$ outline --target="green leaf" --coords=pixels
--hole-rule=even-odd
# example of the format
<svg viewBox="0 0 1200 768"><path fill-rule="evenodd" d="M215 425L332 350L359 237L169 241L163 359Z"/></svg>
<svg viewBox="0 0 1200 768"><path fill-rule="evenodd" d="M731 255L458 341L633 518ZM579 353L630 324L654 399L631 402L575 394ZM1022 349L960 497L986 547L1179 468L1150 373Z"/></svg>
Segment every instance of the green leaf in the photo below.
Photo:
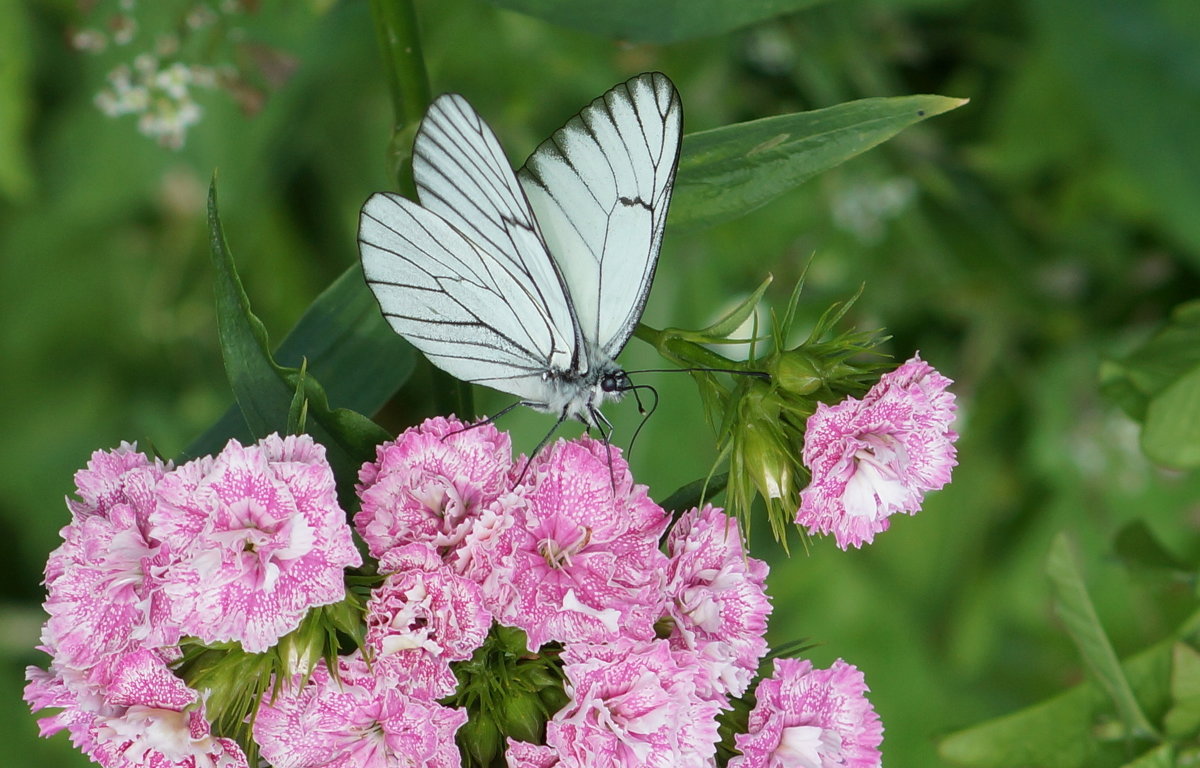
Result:
<svg viewBox="0 0 1200 768"><path fill-rule="evenodd" d="M355 265L344 273L313 302L275 352L275 360L282 365L297 366L307 360L308 376L328 383L327 394L330 402L361 413L375 413L410 376L416 359L414 350L387 326L374 299L366 288L359 265ZM195 456L217 452L230 437L246 440L253 438L240 411L236 405L186 449L184 456Z"/></svg>
<svg viewBox="0 0 1200 768"><path fill-rule="evenodd" d="M1175 645L1172 654L1173 661L1171 677L1171 690L1173 705L1164 718L1164 729L1170 738L1179 739L1193 736L1200 728L1200 653L1185 643L1180 642Z"/></svg>
<svg viewBox="0 0 1200 768"><path fill-rule="evenodd" d="M1149 458L1159 464L1178 469L1187 469L1200 466L1200 366L1183 376L1150 402L1141 440L1143 449Z"/></svg>
<svg viewBox="0 0 1200 768"><path fill-rule="evenodd" d="M1135 419L1144 420L1142 446L1148 457L1165 466L1184 469L1200 466L1200 300L1178 306L1173 312L1169 323L1142 346L1124 358L1106 360L1100 367L1101 390Z"/></svg>
<svg viewBox="0 0 1200 768"><path fill-rule="evenodd" d="M0 0L0 195L12 198L23 198L32 190L33 176L26 133L31 121L33 101L30 93L31 75L32 33L21 0Z"/></svg>
<svg viewBox="0 0 1200 768"><path fill-rule="evenodd" d="M1181 561L1161 543L1143 520L1134 520L1121 528L1114 540L1114 552L1127 568L1160 573L1170 571L1182 576L1193 577L1193 569Z"/></svg>
<svg viewBox="0 0 1200 768"><path fill-rule="evenodd" d="M721 473L706 479L699 479L691 482L681 487L661 502L660 506L669 512L676 513L688 510L699 505L702 500L710 500L726 488L728 481L728 473Z"/></svg>
<svg viewBox="0 0 1200 768"><path fill-rule="evenodd" d="M351 495L360 464L373 458L375 445L391 438L388 433L361 414L345 409L330 410L325 393L315 379L296 369L282 367L271 358L265 329L250 307L221 228L214 180L209 192L209 215L212 258L216 274L216 292L218 333L227 375L236 400L252 436L260 438L271 433L287 431L298 387L302 389L308 406L309 434L326 448L326 455L339 481L339 488Z"/></svg>
<svg viewBox="0 0 1200 768"><path fill-rule="evenodd" d="M768 275L760 284L751 295L710 326L699 331L689 332L692 336L684 336L693 340L702 341L706 339L720 340L729 338L750 316L754 312L766 290L773 281L773 275Z"/></svg>
<svg viewBox="0 0 1200 768"><path fill-rule="evenodd" d="M1015 766L1053 766L1057 768L1096 768L1122 765L1127 759L1127 746L1124 741L1104 743L1095 738L1097 721L1106 712L1111 711L1111 700L1095 682L1087 682L1030 707L971 727L945 737L938 744L939 755L949 763L968 768L1011 768ZM1162 711L1169 703L1174 637L1140 653L1122 663L1122 671L1147 707L1155 712Z"/></svg>
<svg viewBox="0 0 1200 768"><path fill-rule="evenodd" d="M724 33L757 22L817 4L821 0L607 0L603 2L579 2L575 0L488 0L492 5L543 19L553 23L598 35L622 40L667 43Z"/></svg>
<svg viewBox="0 0 1200 768"><path fill-rule="evenodd" d="M1170 744L1164 744L1155 748L1124 765L1123 768L1175 768L1175 750Z"/></svg>
<svg viewBox="0 0 1200 768"><path fill-rule="evenodd" d="M967 100L935 95L918 95L901 97L864 99L813 111L770 117L691 134L684 137L670 214L672 229L699 229L744 215L809 179L889 139L908 126L963 105Z"/></svg>
<svg viewBox="0 0 1200 768"><path fill-rule="evenodd" d="M1158 733L1146 717L1125 675L1096 613L1066 534L1061 532L1054 538L1047 561L1047 570L1055 596L1055 609L1079 650L1086 666L1110 697L1125 727L1125 733L1134 738L1156 738Z"/></svg>

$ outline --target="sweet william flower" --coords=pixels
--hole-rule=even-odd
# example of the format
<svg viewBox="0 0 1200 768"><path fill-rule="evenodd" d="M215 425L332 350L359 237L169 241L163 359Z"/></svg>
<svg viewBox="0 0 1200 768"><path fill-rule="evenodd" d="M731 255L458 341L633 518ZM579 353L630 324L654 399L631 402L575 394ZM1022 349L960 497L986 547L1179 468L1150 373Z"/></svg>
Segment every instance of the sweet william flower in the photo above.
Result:
<svg viewBox="0 0 1200 768"><path fill-rule="evenodd" d="M552 748L542 745L537 745L508 738L505 756L508 768L555 768L559 763L557 755Z"/></svg>
<svg viewBox="0 0 1200 768"><path fill-rule="evenodd" d="M750 712L747 733L735 735L735 747L742 753L729 761L728 768L877 768L882 764L878 747L882 740L882 725L865 695L868 690L860 670L839 659L827 670L813 669L810 661L781 658L774 661L774 675L760 682L755 691L756 707Z"/></svg>
<svg viewBox="0 0 1200 768"><path fill-rule="evenodd" d="M506 538L511 553L500 566L511 575L512 600L503 608L500 620L527 632L530 651L549 641L602 641L625 637L649 639L654 636L653 624L661 614L666 559L657 546L670 517L648 497L645 485L635 485L618 448L585 436L573 441L559 441L533 459L522 484L516 490L524 505Z"/></svg>
<svg viewBox="0 0 1200 768"><path fill-rule="evenodd" d="M711 768L718 738L716 717L719 705L700 696L695 688L695 670L672 651L666 640L644 642L623 638L603 644L577 643L567 645L562 655L570 700L547 724L546 743L559 755L558 765L567 768L594 768L598 766L636 766L648 768Z"/></svg>
<svg viewBox="0 0 1200 768"><path fill-rule="evenodd" d="M425 768L460 768L461 758L455 743L455 733L467 719L466 710L448 708L411 693L384 669L369 666L358 652L338 660L337 676L332 675L323 660L307 678L298 675L275 694L268 690L253 724L253 735L263 757L275 768L396 768L414 766Z"/></svg>
<svg viewBox="0 0 1200 768"><path fill-rule="evenodd" d="M322 447L306 435L282 437L273 435L245 448L233 439L217 457L197 459L174 470L158 487L159 503L151 516L152 532L170 548L172 560L163 577L173 620L204 642L239 641L248 653L264 652L297 626L311 607L334 603L344 598L343 569L362 565L343 512L338 504L333 476Z"/></svg>
<svg viewBox="0 0 1200 768"><path fill-rule="evenodd" d="M366 607L366 643L373 663L392 667L411 689L427 691L430 698L440 698L453 692L457 683L448 662L467 659L485 640L492 618L484 606L478 585L452 571L429 545L412 544L388 551L380 562L380 571L388 574L383 584L373 590Z"/></svg>
<svg viewBox="0 0 1200 768"><path fill-rule="evenodd" d="M450 561L482 519L504 518L502 500L513 484L513 465L509 437L490 424L468 425L454 418L437 417L407 430L394 441L378 446L376 461L362 466L357 487L362 505L353 522L374 557L381 558L389 549L411 543L429 544Z"/></svg>
<svg viewBox="0 0 1200 768"><path fill-rule="evenodd" d="M695 651L695 662L699 667L698 684L702 696L722 702L727 695L741 696L749 685L767 648L765 633L771 607L764 587L769 566L745 553L736 519L709 505L684 513L668 535L666 546L670 560L667 590L670 600L667 611L674 624L669 640L672 648Z"/></svg>
<svg viewBox="0 0 1200 768"><path fill-rule="evenodd" d="M69 681L37 670L26 690L26 698L34 708L59 707L64 711L41 722L43 737L67 727L73 743L95 762L106 768L201 768L247 768L248 760L234 740L212 736L201 696L172 674L160 652L142 650L108 658L91 676L95 689L92 696L76 696Z"/></svg>
<svg viewBox="0 0 1200 768"><path fill-rule="evenodd" d="M833 406L821 404L807 422L803 459L812 474L812 482L802 493L795 523L806 526L811 533L833 533L841 549L872 542L875 534L888 528L890 515L900 512L912 514L919 510L926 492L942 488L950 480L951 468L956 464L954 442L958 437L950 428L955 409L954 396L945 389L952 382L916 356L885 376L860 400L851 397Z"/></svg>

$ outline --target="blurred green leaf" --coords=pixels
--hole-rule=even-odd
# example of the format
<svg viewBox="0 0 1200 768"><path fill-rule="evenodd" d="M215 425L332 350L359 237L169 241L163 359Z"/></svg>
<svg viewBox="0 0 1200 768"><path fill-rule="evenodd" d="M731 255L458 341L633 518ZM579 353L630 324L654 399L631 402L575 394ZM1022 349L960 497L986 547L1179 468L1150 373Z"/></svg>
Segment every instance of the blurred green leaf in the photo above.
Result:
<svg viewBox="0 0 1200 768"><path fill-rule="evenodd" d="M1191 575L1191 570L1172 553L1165 548L1142 519L1131 521L1118 532L1114 542L1114 551L1118 558L1129 568L1133 569L1157 571L1169 570Z"/></svg>
<svg viewBox="0 0 1200 768"><path fill-rule="evenodd" d="M213 264L216 272L218 333L227 375L239 407L252 435L257 439L271 433L287 431L298 386L303 387L308 405L309 435L325 446L328 459L339 481L339 488L351 495L359 466L374 457L375 446L391 437L386 431L361 414L344 408L334 410L329 408L325 393L315 379L296 369L280 367L270 355L266 330L251 309L223 234L218 213L215 180L209 192L209 218Z"/></svg>
<svg viewBox="0 0 1200 768"><path fill-rule="evenodd" d="M1111 709L1111 700L1097 684L1089 681L1052 698L1011 714L996 718L950 735L939 741L938 750L941 757L952 764L972 768L1012 768L1016 766L1053 766L1057 768L1100 768L1104 766L1119 766L1125 764L1126 746L1124 742L1105 744L1097 740L1095 731L1098 717ZM1122 663L1122 671L1147 707L1157 711L1168 704L1174 639L1155 645Z"/></svg>
<svg viewBox="0 0 1200 768"><path fill-rule="evenodd" d="M31 62L30 30L21 0L0 0L0 194L12 198L20 198L28 194L32 186L32 172L25 133L32 114L32 102L29 90Z"/></svg>
<svg viewBox="0 0 1200 768"><path fill-rule="evenodd" d="M1142 435L1142 446L1149 458L1162 465L1179 469L1200 467L1200 367L1196 367L1166 389L1150 403Z"/></svg>
<svg viewBox="0 0 1200 768"><path fill-rule="evenodd" d="M1099 368L1102 391L1135 419L1144 420L1142 447L1151 459L1166 466L1181 468L1200 466L1200 302L1193 301L1176 308L1169 324L1141 347L1122 359L1106 359Z"/></svg>
<svg viewBox="0 0 1200 768"><path fill-rule="evenodd" d="M728 481L728 473L720 473L706 479L698 479L687 484L678 489L659 504L668 512L679 513L698 506L703 499L709 501L726 489Z"/></svg>
<svg viewBox="0 0 1200 768"><path fill-rule="evenodd" d="M1126 733L1135 738L1156 737L1157 731L1145 716L1096 613L1066 534L1060 532L1052 543L1046 566L1055 597L1055 609L1078 648L1086 666L1110 696L1125 726Z"/></svg>
<svg viewBox="0 0 1200 768"><path fill-rule="evenodd" d="M313 302L277 349L274 357L279 364L297 366L307 360L309 376L328 383L326 390L330 403L362 413L375 413L409 377L415 364L415 351L387 326L374 299L367 290L359 267L355 265L344 273ZM231 437L246 439L252 437L236 404L186 449L186 456L195 456L215 452ZM356 371L356 376L344 375L347 370Z"/></svg>
<svg viewBox="0 0 1200 768"><path fill-rule="evenodd" d="M1029 3L1032 21L1044 40L1045 49L1070 78L1071 86L1090 113L1091 123L1122 161L1132 183L1146 199L1145 214L1161 221L1190 245L1193 265L1200 256L1200 144L1194 139L1200 105L1200 4L1189 0L1057 0L1051 3Z"/></svg>
<svg viewBox="0 0 1200 768"><path fill-rule="evenodd" d="M552 23L619 40L667 43L724 33L747 25L817 4L823 0L609 0L605 2L580 3L575 0L488 0L492 5L543 19Z"/></svg>
<svg viewBox="0 0 1200 768"><path fill-rule="evenodd" d="M1173 650L1173 663L1171 681L1172 706L1164 718L1164 728L1169 737L1177 739L1192 736L1200 727L1200 653L1185 643L1181 642L1176 644Z"/></svg>
<svg viewBox="0 0 1200 768"><path fill-rule="evenodd" d="M1122 768L1175 768L1175 750L1171 745L1163 744L1142 755L1131 762L1125 764Z"/></svg>
<svg viewBox="0 0 1200 768"><path fill-rule="evenodd" d="M968 100L935 95L917 95L900 97L863 99L813 111L775 116L685 135L669 216L673 229L698 229L742 216L811 178L889 139L907 126L964 105Z"/></svg>

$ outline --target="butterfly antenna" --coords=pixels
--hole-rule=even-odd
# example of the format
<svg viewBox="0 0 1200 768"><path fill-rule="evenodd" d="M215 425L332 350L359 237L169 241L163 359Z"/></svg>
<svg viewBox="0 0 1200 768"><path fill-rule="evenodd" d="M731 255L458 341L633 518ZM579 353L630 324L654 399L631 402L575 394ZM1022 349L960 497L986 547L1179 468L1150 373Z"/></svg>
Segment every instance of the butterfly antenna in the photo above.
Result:
<svg viewBox="0 0 1200 768"><path fill-rule="evenodd" d="M624 391L629 391L633 393L638 404L639 412L644 416L635 430L630 440L626 455L627 460L631 457L633 448L638 436L654 411L657 409L659 402L659 396L656 389L650 385L631 385ZM638 390L645 389L653 396L653 402L651 406L648 410L643 409Z"/></svg>
<svg viewBox="0 0 1200 768"><path fill-rule="evenodd" d="M759 371L751 371L736 369L713 368L699 367L692 367L690 368L679 368L647 369L625 372L629 374L683 372L691 373L695 372L716 373L725 373L733 375L751 376L757 378L769 380L771 376L765 372Z"/></svg>

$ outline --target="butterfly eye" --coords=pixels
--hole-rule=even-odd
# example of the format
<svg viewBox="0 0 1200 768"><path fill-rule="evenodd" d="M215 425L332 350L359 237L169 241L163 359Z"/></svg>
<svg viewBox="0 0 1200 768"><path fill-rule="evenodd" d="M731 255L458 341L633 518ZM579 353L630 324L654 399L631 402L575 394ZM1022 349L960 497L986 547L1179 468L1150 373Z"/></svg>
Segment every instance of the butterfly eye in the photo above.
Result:
<svg viewBox="0 0 1200 768"><path fill-rule="evenodd" d="M624 372L606 373L601 379L600 384L602 391L607 392L623 391L628 388L628 379Z"/></svg>

